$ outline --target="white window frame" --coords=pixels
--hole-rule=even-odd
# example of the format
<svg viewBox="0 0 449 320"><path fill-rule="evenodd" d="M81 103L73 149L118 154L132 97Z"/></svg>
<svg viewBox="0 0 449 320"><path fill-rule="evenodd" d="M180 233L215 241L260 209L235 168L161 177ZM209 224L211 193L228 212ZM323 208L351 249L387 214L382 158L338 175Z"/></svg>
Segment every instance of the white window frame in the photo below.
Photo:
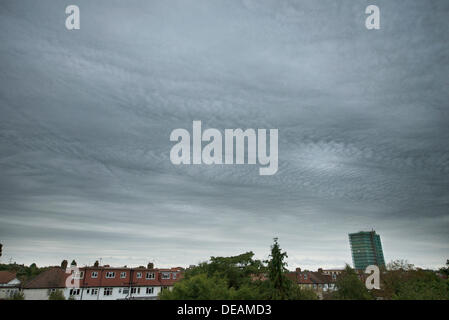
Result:
<svg viewBox="0 0 449 320"><path fill-rule="evenodd" d="M111 296L113 293L113 288L111 287L106 287L105 289L104 287L103 295L106 296Z"/></svg>
<svg viewBox="0 0 449 320"><path fill-rule="evenodd" d="M155 278L155 272L147 272L146 275L146 279L149 280L154 280Z"/></svg>
<svg viewBox="0 0 449 320"><path fill-rule="evenodd" d="M162 274L161 279L166 280L170 279L171 277L170 278L170 273L168 272L162 272Z"/></svg>
<svg viewBox="0 0 449 320"><path fill-rule="evenodd" d="M131 290L131 294L140 294L140 287L132 287Z"/></svg>
<svg viewBox="0 0 449 320"><path fill-rule="evenodd" d="M120 275L120 277L121 279L126 278L127 274L126 270L125 272L121 272Z"/></svg>
<svg viewBox="0 0 449 320"><path fill-rule="evenodd" d="M98 271L92 271L91 274L91 278L98 278Z"/></svg>
<svg viewBox="0 0 449 320"><path fill-rule="evenodd" d="M107 279L111 278L115 278L115 272L111 271L107 271L109 272L106 272L106 278L109 278Z"/></svg>
<svg viewBox="0 0 449 320"><path fill-rule="evenodd" d="M154 294L154 287L147 287L146 290L146 294Z"/></svg>
<svg viewBox="0 0 449 320"><path fill-rule="evenodd" d="M74 288L70 289L70 293L69 291L70 296L76 296L80 294L80 289L78 288Z"/></svg>
<svg viewBox="0 0 449 320"><path fill-rule="evenodd" d="M137 272L136 274L136 278L140 279L141 277L142 279L142 272Z"/></svg>

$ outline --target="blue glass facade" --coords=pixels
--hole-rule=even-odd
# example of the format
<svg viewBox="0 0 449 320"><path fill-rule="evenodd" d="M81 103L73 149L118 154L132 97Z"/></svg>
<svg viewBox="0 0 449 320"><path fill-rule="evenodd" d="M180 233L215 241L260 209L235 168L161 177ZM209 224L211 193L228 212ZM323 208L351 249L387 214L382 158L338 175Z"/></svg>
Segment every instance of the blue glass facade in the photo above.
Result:
<svg viewBox="0 0 449 320"><path fill-rule="evenodd" d="M381 242L380 237L374 230L365 232L363 231L357 233L353 233L349 234L349 238L351 247L353 263L355 269L361 270L365 270L367 266L372 265L385 266L385 264Z"/></svg>

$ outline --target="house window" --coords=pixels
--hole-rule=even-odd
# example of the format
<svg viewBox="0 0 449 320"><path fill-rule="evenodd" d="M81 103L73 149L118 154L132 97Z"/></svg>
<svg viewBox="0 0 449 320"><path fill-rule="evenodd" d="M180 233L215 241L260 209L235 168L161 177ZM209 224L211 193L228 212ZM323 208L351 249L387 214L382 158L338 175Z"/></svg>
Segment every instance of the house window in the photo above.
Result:
<svg viewBox="0 0 449 320"><path fill-rule="evenodd" d="M176 279L177 275L176 273L173 273L173 279Z"/></svg>
<svg viewBox="0 0 449 320"><path fill-rule="evenodd" d="M150 280L151 279L155 279L155 273L153 272L147 272L146 275L146 279Z"/></svg>
<svg viewBox="0 0 449 320"><path fill-rule="evenodd" d="M166 272L162 273L162 279L170 279L170 273Z"/></svg>
<svg viewBox="0 0 449 320"><path fill-rule="evenodd" d="M106 274L106 278L115 278L115 272L107 272Z"/></svg>
<svg viewBox="0 0 449 320"><path fill-rule="evenodd" d="M97 288L93 288L91 291L91 295L97 295L98 293L98 289Z"/></svg>
<svg viewBox="0 0 449 320"><path fill-rule="evenodd" d="M72 288L71 290L70 288L70 295L73 296L78 295L80 294L80 290L79 288L77 289Z"/></svg>
<svg viewBox="0 0 449 320"><path fill-rule="evenodd" d="M307 275L305 273L304 275L304 279L306 280L307 279Z"/></svg>
<svg viewBox="0 0 449 320"><path fill-rule="evenodd" d="M50 293L52 293L56 292L56 289L52 288L54 289L50 289Z"/></svg>
<svg viewBox="0 0 449 320"><path fill-rule="evenodd" d="M123 290L123 294L128 294L129 292L129 288L124 288Z"/></svg>
<svg viewBox="0 0 449 320"><path fill-rule="evenodd" d="M136 274L136 278L140 279L141 277L142 279L142 273L141 272L137 272Z"/></svg>
<svg viewBox="0 0 449 320"><path fill-rule="evenodd" d="M112 295L113 291L113 288L104 288L104 296L108 296Z"/></svg>
<svg viewBox="0 0 449 320"><path fill-rule="evenodd" d="M120 274L120 278L126 278L126 272L121 272Z"/></svg>
<svg viewBox="0 0 449 320"><path fill-rule="evenodd" d="M131 293L133 294L137 294L135 293L140 294L140 288L139 288L133 287L135 288L131 288Z"/></svg>
<svg viewBox="0 0 449 320"><path fill-rule="evenodd" d="M146 290L146 294L153 294L154 292L154 288L152 287L147 287Z"/></svg>
<svg viewBox="0 0 449 320"><path fill-rule="evenodd" d="M91 274L91 278L97 278L98 276L98 272L97 271L93 271Z"/></svg>

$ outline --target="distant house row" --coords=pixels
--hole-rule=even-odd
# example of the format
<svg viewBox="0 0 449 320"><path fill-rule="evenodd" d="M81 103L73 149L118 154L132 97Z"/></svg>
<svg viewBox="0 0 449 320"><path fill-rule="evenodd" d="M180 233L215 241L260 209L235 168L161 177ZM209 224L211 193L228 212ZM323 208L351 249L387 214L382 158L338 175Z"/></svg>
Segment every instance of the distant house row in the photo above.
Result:
<svg viewBox="0 0 449 320"><path fill-rule="evenodd" d="M322 297L323 293L335 290L336 289L335 284L339 275L344 271L337 269L332 269L324 270L319 268L317 272L307 271L302 271L298 267L294 272L290 272L286 275L295 283L304 288L308 288L316 291L319 296Z"/></svg>
<svg viewBox="0 0 449 320"><path fill-rule="evenodd" d="M22 291L26 300L46 300L53 291L60 290L66 299L87 300L151 299L155 299L162 290L169 289L178 281L183 278L184 269L179 267L166 269L154 268L150 263L147 268L143 267L135 268L115 268L107 265L103 266L81 267L77 269L67 269L63 267L53 267L37 276L24 284L21 284L14 274L6 271L0 271L0 299L11 297L17 292ZM300 287L312 289L321 297L327 292L335 290L336 281L343 270L339 269L318 269L318 271L303 271L299 268L292 272L288 272L286 276ZM266 280L266 275L257 275L253 279ZM361 281L364 276L360 273Z"/></svg>
<svg viewBox="0 0 449 320"><path fill-rule="evenodd" d="M85 300L109 300L132 299L156 299L158 295L162 290L171 288L175 282L183 277L183 269L179 267L166 269L148 268L141 267L139 268L116 268L108 266L96 266L92 267L81 267L78 269L67 269L59 267L53 267L43 272L26 283L21 285L19 280L12 273L0 272L1 286L2 289L0 298L8 298L13 296L17 291L22 291L26 300L44 300L48 299L51 293L60 290L66 299ZM2 283L8 281L8 283Z"/></svg>

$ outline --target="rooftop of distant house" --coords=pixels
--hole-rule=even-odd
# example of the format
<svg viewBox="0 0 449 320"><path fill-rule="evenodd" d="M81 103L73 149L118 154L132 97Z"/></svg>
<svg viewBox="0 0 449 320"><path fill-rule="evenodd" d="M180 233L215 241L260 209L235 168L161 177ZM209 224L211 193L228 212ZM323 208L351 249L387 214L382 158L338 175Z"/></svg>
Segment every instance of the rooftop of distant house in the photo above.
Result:
<svg viewBox="0 0 449 320"><path fill-rule="evenodd" d="M8 271L0 271L0 284L8 284L8 283L16 278L16 273Z"/></svg>

